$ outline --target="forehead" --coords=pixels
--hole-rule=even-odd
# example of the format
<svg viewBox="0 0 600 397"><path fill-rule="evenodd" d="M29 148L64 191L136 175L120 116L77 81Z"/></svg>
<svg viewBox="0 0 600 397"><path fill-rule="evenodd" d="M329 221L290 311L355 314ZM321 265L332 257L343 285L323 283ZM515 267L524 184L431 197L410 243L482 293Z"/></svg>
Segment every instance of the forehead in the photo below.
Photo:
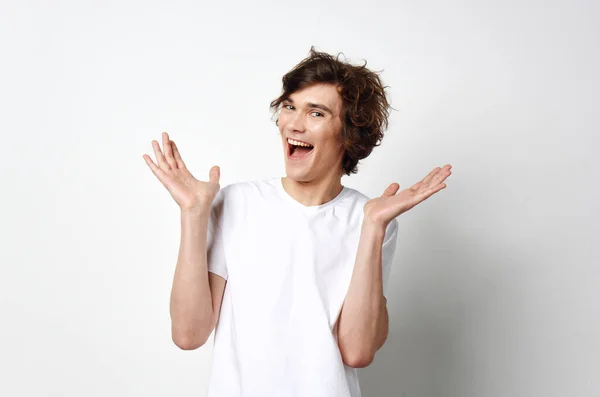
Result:
<svg viewBox="0 0 600 397"><path fill-rule="evenodd" d="M308 104L322 104L331 109L334 113L334 115L340 114L342 102L340 95L336 87L333 84L317 83L304 88L293 93L289 96L296 106Z"/></svg>

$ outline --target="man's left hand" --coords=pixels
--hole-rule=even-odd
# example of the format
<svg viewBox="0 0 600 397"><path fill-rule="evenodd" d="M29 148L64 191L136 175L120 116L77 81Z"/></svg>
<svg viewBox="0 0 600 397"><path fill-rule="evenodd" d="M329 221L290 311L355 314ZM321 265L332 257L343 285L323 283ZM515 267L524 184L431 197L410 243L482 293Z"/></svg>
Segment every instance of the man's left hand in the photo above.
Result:
<svg viewBox="0 0 600 397"><path fill-rule="evenodd" d="M430 172L425 178L411 187L396 194L401 186L397 183L390 184L381 196L370 200L365 204L363 209L366 221L385 227L395 218L428 198L446 187L445 181L447 177L451 175L451 165L447 164L443 168L437 167Z"/></svg>

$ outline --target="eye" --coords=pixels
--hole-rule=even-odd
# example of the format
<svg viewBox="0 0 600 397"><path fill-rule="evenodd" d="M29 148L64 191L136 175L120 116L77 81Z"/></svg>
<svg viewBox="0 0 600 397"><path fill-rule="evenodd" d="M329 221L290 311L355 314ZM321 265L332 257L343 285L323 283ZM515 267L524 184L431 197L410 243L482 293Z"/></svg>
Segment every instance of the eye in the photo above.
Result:
<svg viewBox="0 0 600 397"><path fill-rule="evenodd" d="M315 113L319 115L318 117L323 117L324 115L320 112L316 111L312 111L314 112L311 112L311 114L315 114Z"/></svg>
<svg viewBox="0 0 600 397"><path fill-rule="evenodd" d="M292 107L293 109L293 105L289 104L284 104L282 107L289 110L293 110Z"/></svg>

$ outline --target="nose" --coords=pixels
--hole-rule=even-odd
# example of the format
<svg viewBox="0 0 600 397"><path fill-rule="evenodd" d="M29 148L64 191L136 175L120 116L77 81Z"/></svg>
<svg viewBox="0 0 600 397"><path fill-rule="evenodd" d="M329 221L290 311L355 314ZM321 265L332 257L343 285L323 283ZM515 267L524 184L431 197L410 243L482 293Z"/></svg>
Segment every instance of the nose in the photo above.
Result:
<svg viewBox="0 0 600 397"><path fill-rule="evenodd" d="M303 116L301 112L300 111L296 111L288 114L289 118L288 119L288 127L291 132L302 133L305 131L305 121Z"/></svg>

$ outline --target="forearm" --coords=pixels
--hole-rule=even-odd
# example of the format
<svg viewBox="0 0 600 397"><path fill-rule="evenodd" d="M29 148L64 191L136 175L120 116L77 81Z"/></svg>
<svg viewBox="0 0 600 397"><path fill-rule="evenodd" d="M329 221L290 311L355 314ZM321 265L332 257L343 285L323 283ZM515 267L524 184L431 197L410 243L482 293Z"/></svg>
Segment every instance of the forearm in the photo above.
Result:
<svg viewBox="0 0 600 397"><path fill-rule="evenodd" d="M367 366L372 360L375 353L384 343L387 337L388 327L388 315L383 295L382 274L382 246L385 234L385 227L365 221L362 226L361 233L352 277L348 292L340 315L338 327L338 342L342 356L347 364L353 366Z"/></svg>
<svg viewBox="0 0 600 397"><path fill-rule="evenodd" d="M170 310L173 340L178 345L190 348L203 344L213 330L214 314L208 276L207 261L207 235L208 219L210 215L210 210L193 213L181 211L181 237L178 258L173 281L170 302Z"/></svg>

